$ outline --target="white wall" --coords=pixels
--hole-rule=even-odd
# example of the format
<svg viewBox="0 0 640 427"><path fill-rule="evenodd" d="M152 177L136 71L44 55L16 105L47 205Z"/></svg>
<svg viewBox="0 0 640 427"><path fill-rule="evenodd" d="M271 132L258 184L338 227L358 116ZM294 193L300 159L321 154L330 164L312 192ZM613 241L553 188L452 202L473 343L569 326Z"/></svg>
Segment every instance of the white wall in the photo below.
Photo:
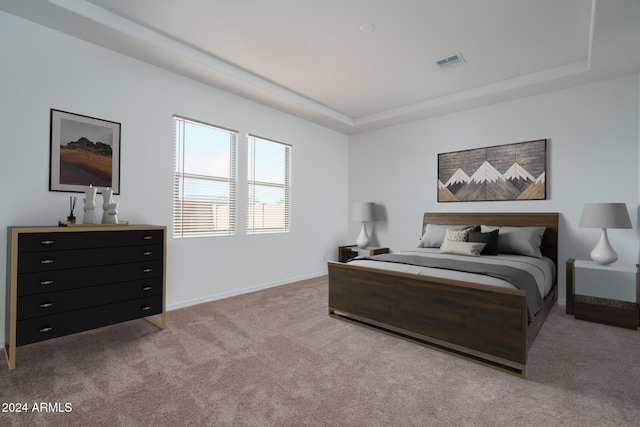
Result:
<svg viewBox="0 0 640 427"><path fill-rule="evenodd" d="M210 87L13 16L0 11L0 62L0 139L3 149L0 158L0 187L2 198L0 213L0 240L6 240L6 225L53 225L66 218L70 193L48 192L49 154L49 115L52 108L119 122L122 126L121 195L113 197L119 204L119 218L134 223L169 225L167 297L170 308L327 273L325 260L336 258L337 245L343 243L347 230L347 170L348 138L344 135ZM171 239L173 171L173 113L239 130L242 136L249 132L292 144L292 201L291 232L287 234L247 236L243 233L245 212L240 210L240 235L220 238ZM0 259L6 259L6 247L0 246ZM4 311L5 296L0 294L0 311ZM75 214L81 218L82 206L80 202Z"/></svg>
<svg viewBox="0 0 640 427"><path fill-rule="evenodd" d="M376 244L398 250L414 247L418 241L421 229L422 213L426 211L552 211L560 213L559 250L559 299L565 301L565 262L568 258L589 259L589 253L599 239L599 230L577 228L584 202L626 202L635 230L609 230L609 238L620 257L618 263L638 264L637 212L638 208L639 84L638 75L622 78L447 115L351 136L349 148L349 201L371 201L381 204L387 220L373 224ZM437 155L441 153L539 139L548 138L547 201L437 203ZM349 223L349 235L353 241L358 234L358 224Z"/></svg>

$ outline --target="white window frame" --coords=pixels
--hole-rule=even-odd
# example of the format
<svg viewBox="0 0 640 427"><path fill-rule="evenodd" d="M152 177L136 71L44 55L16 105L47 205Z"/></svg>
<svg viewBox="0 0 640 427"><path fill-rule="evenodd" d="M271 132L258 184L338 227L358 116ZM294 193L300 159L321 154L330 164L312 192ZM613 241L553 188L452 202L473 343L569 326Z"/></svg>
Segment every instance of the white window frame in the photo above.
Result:
<svg viewBox="0 0 640 427"><path fill-rule="evenodd" d="M174 176L174 220L173 238L180 238L214 236L227 236L236 234L237 188L237 157L238 131L183 117L174 115L175 143ZM185 150L190 142L185 140L185 128L187 126L200 126L213 129L220 132L228 133L229 137L228 148L229 155L228 162L228 176L221 174L219 170L212 169L210 173L189 173L184 171L189 169L188 160L185 155ZM188 200L185 197L185 180L203 185L218 183L226 183L229 187L226 203L219 203L211 199L207 200L205 194Z"/></svg>
<svg viewBox="0 0 640 427"><path fill-rule="evenodd" d="M247 138L247 163L248 167L247 176L247 234L286 233L290 231L291 221L291 165L292 149L291 145L260 136L249 134ZM263 163L267 159L261 158L256 158L256 148L258 144L277 144L284 149L282 163L284 170L279 170L282 174L282 181L268 180L257 180L256 173L258 168L264 169L270 166ZM256 192L257 187L283 192L283 198L282 202L257 203Z"/></svg>

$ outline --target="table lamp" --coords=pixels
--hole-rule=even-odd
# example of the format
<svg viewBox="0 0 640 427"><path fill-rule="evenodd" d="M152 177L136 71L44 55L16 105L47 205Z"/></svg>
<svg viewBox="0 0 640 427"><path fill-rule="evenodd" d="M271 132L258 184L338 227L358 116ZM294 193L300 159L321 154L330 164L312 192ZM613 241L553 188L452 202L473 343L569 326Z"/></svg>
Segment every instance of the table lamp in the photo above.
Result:
<svg viewBox="0 0 640 427"><path fill-rule="evenodd" d="M597 245L591 252L591 258L597 263L604 265L610 264L614 262L618 259L618 255L612 247L607 236L606 228L617 228L628 229L632 228L630 218L625 203L588 203L584 205L579 224L580 227L595 228L601 228L601 236Z"/></svg>
<svg viewBox="0 0 640 427"><path fill-rule="evenodd" d="M353 204L351 218L355 221L361 221L361 230L356 242L359 248L366 248L369 244L369 238L367 234L365 225L367 221L372 221L374 218L374 203L368 202L358 202Z"/></svg>

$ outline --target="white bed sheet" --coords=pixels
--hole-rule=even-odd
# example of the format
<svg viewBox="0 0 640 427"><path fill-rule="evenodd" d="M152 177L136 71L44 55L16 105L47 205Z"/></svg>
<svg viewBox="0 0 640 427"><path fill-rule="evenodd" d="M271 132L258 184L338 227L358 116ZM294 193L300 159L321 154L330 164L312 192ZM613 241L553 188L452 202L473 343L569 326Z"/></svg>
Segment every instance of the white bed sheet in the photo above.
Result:
<svg viewBox="0 0 640 427"><path fill-rule="evenodd" d="M498 263L526 270L535 278L540 294L544 298L553 287L556 270L553 261L546 257L539 258L506 254L490 255L475 257L460 255L441 253L438 248L417 248L393 253L423 256L434 258L458 259L468 261L483 263ZM516 289L513 285L501 279L479 274L461 272L442 269L387 262L380 262L355 258L349 264L373 268L396 271L433 277L444 278L502 287Z"/></svg>

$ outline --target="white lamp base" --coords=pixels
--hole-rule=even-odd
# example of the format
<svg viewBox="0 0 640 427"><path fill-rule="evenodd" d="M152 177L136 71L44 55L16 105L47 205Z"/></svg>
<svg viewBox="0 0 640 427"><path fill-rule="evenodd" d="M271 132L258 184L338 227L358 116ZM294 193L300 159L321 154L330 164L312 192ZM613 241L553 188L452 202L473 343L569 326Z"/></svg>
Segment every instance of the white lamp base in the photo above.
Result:
<svg viewBox="0 0 640 427"><path fill-rule="evenodd" d="M361 230L359 235L357 239L356 238L356 243L358 247L363 249L369 246L369 238L367 234L365 225L365 221L362 221Z"/></svg>
<svg viewBox="0 0 640 427"><path fill-rule="evenodd" d="M606 265L610 264L614 262L619 258L617 254L610 244L607 234L606 229L603 228L602 230L600 239L596 247L590 253L592 260L599 264Z"/></svg>

